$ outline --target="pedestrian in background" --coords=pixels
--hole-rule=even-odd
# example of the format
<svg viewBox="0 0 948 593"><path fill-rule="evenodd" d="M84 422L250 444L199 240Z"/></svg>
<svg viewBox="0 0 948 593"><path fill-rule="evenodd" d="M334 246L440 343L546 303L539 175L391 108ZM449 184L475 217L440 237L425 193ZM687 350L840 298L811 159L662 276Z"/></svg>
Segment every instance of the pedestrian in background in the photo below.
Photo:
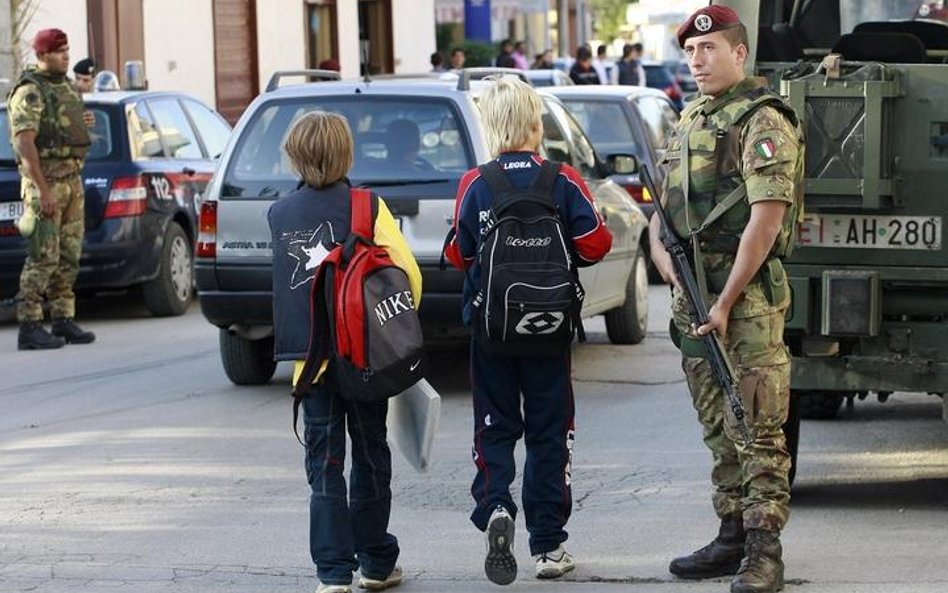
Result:
<svg viewBox="0 0 948 593"><path fill-rule="evenodd" d="M516 68L516 63L513 57L513 43L508 39L501 41L500 52L495 61L495 66L503 68Z"/></svg>
<svg viewBox="0 0 948 593"><path fill-rule="evenodd" d="M607 49L605 45L598 45L597 52L595 59L592 60L592 66L599 78L601 84L605 85L610 84L613 82L611 73L612 67L606 60Z"/></svg>
<svg viewBox="0 0 948 593"><path fill-rule="evenodd" d="M634 49L632 44L625 44L623 47L623 56L617 64L618 76L618 84L625 85L638 86L640 82L637 64L634 59Z"/></svg>
<svg viewBox="0 0 948 593"><path fill-rule="evenodd" d="M96 72L96 68L95 61L91 58L86 58L77 62L73 68L74 78L74 82L77 92L82 93L90 93L93 89L93 85Z"/></svg>
<svg viewBox="0 0 948 593"><path fill-rule="evenodd" d="M553 69L554 67L552 52L551 50L547 50L542 53L535 56L535 60L531 67L533 69Z"/></svg>
<svg viewBox="0 0 948 593"><path fill-rule="evenodd" d="M528 49L526 41L518 41L515 46L515 50L512 54L516 68L523 70L528 70L530 65L527 56Z"/></svg>
<svg viewBox="0 0 948 593"><path fill-rule="evenodd" d="M430 57L430 63L432 67L432 72L438 73L445 72L446 70L443 65L443 55L439 52L433 52Z"/></svg>
<svg viewBox="0 0 948 593"><path fill-rule="evenodd" d="M644 47L642 43L636 42L633 46L632 62L635 66L638 73L638 86L647 86L647 82L646 73L643 64L642 64L644 52Z"/></svg>
<svg viewBox="0 0 948 593"><path fill-rule="evenodd" d="M590 49L586 46L580 46L577 51L576 59L570 70L569 75L576 85L593 85L602 84L599 75L592 65L592 54Z"/></svg>
<svg viewBox="0 0 948 593"><path fill-rule="evenodd" d="M391 504L391 455L386 439L387 400L357 403L341 394L332 374L324 361L310 395L303 399L306 455L305 466L310 489L310 551L320 582L317 593L349 593L354 570L361 570L360 587L376 591L399 585L403 570L395 564L400 553L397 538L388 532ZM301 117L288 133L283 149L302 181L299 189L273 203L268 214L274 252L273 267L274 355L277 360L296 361L293 380L298 381L309 346L311 286L321 260L337 245L345 241L351 226L350 185L346 176L353 162L353 139L345 117L316 110ZM373 240L388 251L394 263L407 272L415 304L421 301L421 275L414 258L385 202L379 197ZM352 463L348 491L344 474L347 426L351 443Z"/></svg>
<svg viewBox="0 0 948 593"><path fill-rule="evenodd" d="M678 30L678 39L702 94L684 112L664 156L667 169L662 199L676 234L691 243L694 265L711 304L708 323L694 329L671 260L661 241L659 217L652 216L650 231L653 261L664 279L675 284L672 307L674 336L682 352L684 370L706 444L712 454L713 505L720 522L719 534L710 544L689 555L672 560L669 570L678 577L696 579L736 574L731 584L731 593L774 593L784 586L784 567L779 534L788 520L790 493L788 477L791 461L782 427L787 419L790 393L790 358L783 340L784 319L791 297L781 260L790 253L798 211L802 207L804 154L802 132L795 112L781 97L768 90L765 81L744 76L748 48L747 31L732 8L716 5L697 10ZM715 331L722 339L735 366L753 443L745 444L721 388L710 368L701 338ZM721 150L701 151L706 146L719 146Z"/></svg>
<svg viewBox="0 0 948 593"><path fill-rule="evenodd" d="M466 55L464 49L460 47L456 47L452 49L450 56L450 62L451 70L457 71L463 69L466 59Z"/></svg>
<svg viewBox="0 0 948 593"><path fill-rule="evenodd" d="M17 295L18 349L23 350L60 348L66 343L83 344L94 342L95 334L80 328L75 322L75 297L73 286L78 275L84 230L84 191L81 173L90 144L89 124L82 101L68 77L69 49L67 34L58 29L43 29L36 34L32 43L38 65L25 68L8 97L8 113L12 146L16 151L21 179L21 197L24 203L24 219L33 222L19 225L26 236L27 250ZM48 301L52 323L51 334L42 325L44 299Z"/></svg>
<svg viewBox="0 0 948 593"><path fill-rule="evenodd" d="M487 533L486 575L493 583L505 585L516 579L517 563L512 551L517 507L509 491L516 474L514 451L517 441L525 436L526 452L522 497L530 548L538 578L558 578L575 567L572 558L563 545L568 536L565 527L571 512L571 466L574 404L570 372L570 351L568 342L556 355L537 357L493 354L476 334L471 341L471 380L473 392L474 430L473 455L477 471L471 490L476 506L470 518L477 528ZM542 174L545 181L553 164L538 155L542 135L542 101L530 85L512 78L496 81L480 99L479 105L490 152L494 159L489 165L515 188L530 188ZM475 257L491 218L495 193L479 167L462 176L456 198L454 236L445 253L454 266L465 271L463 320L467 326L476 323L474 299L480 285L481 268ZM581 175L569 165L562 165L552 180L551 197L580 266L591 265L602 259L611 247L611 235L598 215L592 196Z"/></svg>

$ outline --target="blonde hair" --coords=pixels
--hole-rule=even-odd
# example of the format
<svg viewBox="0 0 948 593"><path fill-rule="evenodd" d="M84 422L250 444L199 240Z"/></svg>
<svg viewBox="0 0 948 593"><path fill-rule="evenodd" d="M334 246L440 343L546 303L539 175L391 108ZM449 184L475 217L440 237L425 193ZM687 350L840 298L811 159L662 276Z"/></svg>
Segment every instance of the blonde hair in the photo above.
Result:
<svg viewBox="0 0 948 593"><path fill-rule="evenodd" d="M489 150L492 156L496 156L503 151L520 148L527 144L537 129L542 132L542 102L539 96L531 86L521 80L513 78L501 78L493 83L489 89L481 98L478 104Z"/></svg>
<svg viewBox="0 0 948 593"><path fill-rule="evenodd" d="M353 163L353 139L347 120L341 115L323 111L312 111L299 118L293 125L284 141L284 149L294 170L301 176L307 185L318 188L334 184L346 176Z"/></svg>

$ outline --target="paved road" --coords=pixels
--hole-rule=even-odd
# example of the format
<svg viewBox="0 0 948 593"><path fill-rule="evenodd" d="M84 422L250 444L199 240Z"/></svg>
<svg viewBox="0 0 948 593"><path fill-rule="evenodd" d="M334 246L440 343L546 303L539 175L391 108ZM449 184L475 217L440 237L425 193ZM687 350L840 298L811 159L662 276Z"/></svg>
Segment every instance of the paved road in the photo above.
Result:
<svg viewBox="0 0 948 593"><path fill-rule="evenodd" d="M289 427L288 368L281 366L274 382L262 388L237 388L228 383L218 361L216 333L195 309L181 318L151 319L128 298L108 297L81 304L84 322L100 336L97 344L51 352L17 353L13 324L0 328L0 591L188 593L311 591L316 583L307 553L307 489L302 470L302 453ZM575 505L569 545L580 565L567 583L539 583L532 578L522 523L517 543L522 575L509 591L670 593L728 591L727 582L678 583L665 571L670 556L702 546L715 529L706 477L709 465L671 344L665 336L667 292L652 288L652 331L643 345L618 348L607 343L600 323L590 324L591 343L576 347L574 368L578 427L574 471ZM804 423L792 522L784 534L789 592L942 592L948 590L948 427L940 419L940 399L896 394L884 405L867 401L837 421ZM483 541L469 524L470 417L463 344L438 344L433 381L445 397L434 467L428 475L416 474L397 458L392 529L401 539L406 592L457 592L498 590L481 577Z"/></svg>

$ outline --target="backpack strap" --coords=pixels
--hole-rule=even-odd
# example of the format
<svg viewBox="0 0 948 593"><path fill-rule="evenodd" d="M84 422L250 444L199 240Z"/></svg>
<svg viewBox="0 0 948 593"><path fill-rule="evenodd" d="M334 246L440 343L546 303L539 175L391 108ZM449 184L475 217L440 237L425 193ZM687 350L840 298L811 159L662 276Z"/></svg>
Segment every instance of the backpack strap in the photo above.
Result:
<svg viewBox="0 0 948 593"><path fill-rule="evenodd" d="M510 182L499 161L495 160L480 166L479 170L487 183L493 195L491 208L497 218L514 204L525 203L533 203L553 212L557 211L553 200L552 189L559 171L559 165L549 161L545 161L529 189L540 191L520 192Z"/></svg>
<svg viewBox="0 0 948 593"><path fill-rule="evenodd" d="M539 172L533 182L532 187L539 190L543 190L550 196L552 202L552 194L555 183L560 173L562 165L550 160L546 160L542 163L540 172Z"/></svg>
<svg viewBox="0 0 948 593"><path fill-rule="evenodd" d="M343 244L342 257L342 265L347 264L352 258L357 243L361 242L369 246L374 246L374 229L378 211L378 196L369 190L362 188L350 188L350 231L347 238Z"/></svg>
<svg viewBox="0 0 948 593"><path fill-rule="evenodd" d="M493 195L497 195L513 189L512 185L509 181L505 172L497 160L493 160L477 167L482 177L488 185Z"/></svg>

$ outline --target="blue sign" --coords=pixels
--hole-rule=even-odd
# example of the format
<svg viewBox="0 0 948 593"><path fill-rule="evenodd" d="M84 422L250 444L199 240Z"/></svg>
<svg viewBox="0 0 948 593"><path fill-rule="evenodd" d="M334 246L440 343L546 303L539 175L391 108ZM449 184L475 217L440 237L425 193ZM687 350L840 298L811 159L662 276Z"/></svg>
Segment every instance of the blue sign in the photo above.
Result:
<svg viewBox="0 0 948 593"><path fill-rule="evenodd" d="M465 13L464 30L466 40L472 41L491 42L491 4L490 0L464 0Z"/></svg>

